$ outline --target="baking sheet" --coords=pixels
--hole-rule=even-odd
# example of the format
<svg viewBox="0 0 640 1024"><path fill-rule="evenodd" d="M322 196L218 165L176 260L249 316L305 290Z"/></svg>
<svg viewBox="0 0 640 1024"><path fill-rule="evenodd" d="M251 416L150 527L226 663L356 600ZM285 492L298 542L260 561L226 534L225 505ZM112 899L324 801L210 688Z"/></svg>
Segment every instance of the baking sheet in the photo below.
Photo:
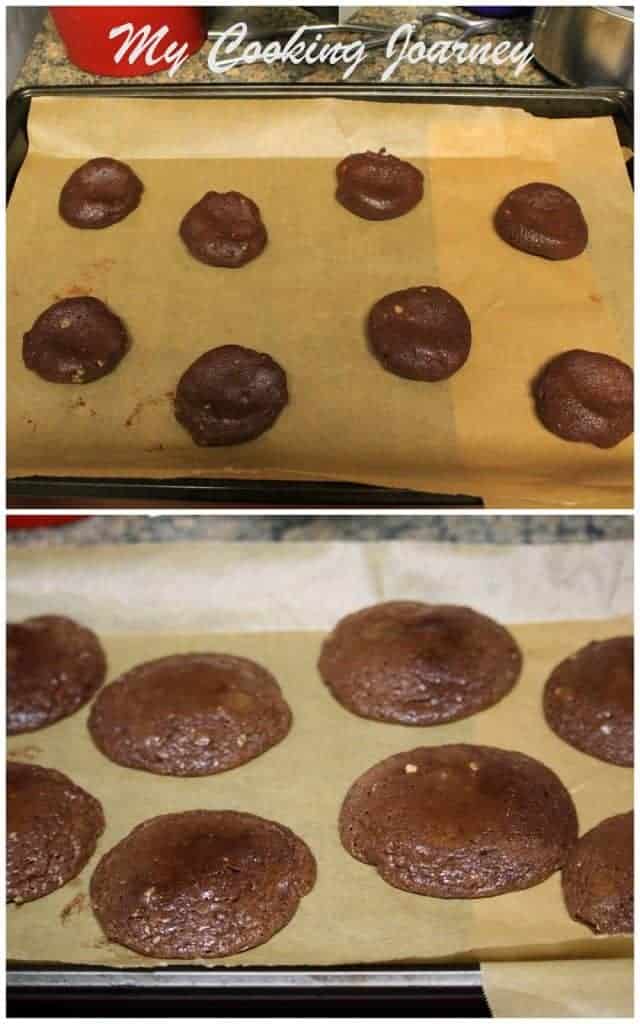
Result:
<svg viewBox="0 0 640 1024"><path fill-rule="evenodd" d="M582 832L607 815L627 810L632 804L632 771L593 760L564 744L546 727L540 708L541 691L551 666L583 643L630 629L630 619L618 613L631 602L631 546L625 543L534 548L466 547L401 542L393 544L176 544L8 552L8 609L14 619L51 610L80 616L99 631L107 650L110 679L138 661L178 651L217 649L257 658L276 674L295 715L292 731L280 745L238 770L202 779L173 779L125 769L111 763L94 749L85 728L87 709L47 729L9 739L8 756L60 768L102 799L108 824L95 856L77 879L39 901L8 909L8 955L16 960L152 967L163 962L144 958L104 940L87 904L88 881L99 856L142 820L155 814L201 807L245 809L287 823L309 843L318 861L318 881L289 926L262 947L207 966L263 965L314 966L360 963L420 963L437 961L566 959L568 971L574 958L629 956L632 940L624 937L597 938L567 917L562 901L559 874L525 892L476 901L437 900L404 893L385 884L374 870L351 859L339 844L336 823L341 800L354 777L383 757L421 743L478 742L519 749L549 763L574 794ZM375 724L349 714L329 696L315 669L321 638L339 615L369 602L397 597L465 601L492 615L509 601L505 616L524 649L524 674L512 693L495 707L461 722L429 729ZM545 586L557 596L546 622L538 621ZM527 586L534 572L545 577L544 587ZM580 619L573 619L573 595L580 593ZM521 583L515 596L514 575Z"/></svg>
<svg viewBox="0 0 640 1024"><path fill-rule="evenodd" d="M348 480L439 492L481 494L488 506L630 507L633 439L607 451L562 441L545 431L534 417L529 382L548 358L569 347L593 348L632 361L632 195L612 119L543 119L512 109L348 101L335 99L218 101L38 97L33 100L29 120L30 149L14 190L8 213L8 471L11 478L37 474L111 477L238 477ZM173 418L171 397L181 373L202 351L223 343L240 343L271 353L287 370L292 401L271 431L245 446L198 449ZM363 322L372 303L389 291L423 283L441 285L462 300L472 320L473 344L468 364L449 381L428 385L388 375L367 351ZM26 370L21 361L21 335L53 300L73 294L93 294L107 302L126 322L134 345L115 373L84 388L49 384ZM492 230L492 212L509 189L530 180L553 181L576 193L590 226L590 249L576 260L553 262L530 257L502 243ZM243 190L259 202L271 243L261 257L237 272L200 265L189 256L176 233L188 207L210 188ZM408 216L380 224L349 215L333 198L336 162L347 153L382 146L418 164L425 174L425 200ZM75 166L98 153L129 160L145 183L144 201L129 218L105 231L83 232L69 227L56 215L59 189Z"/></svg>

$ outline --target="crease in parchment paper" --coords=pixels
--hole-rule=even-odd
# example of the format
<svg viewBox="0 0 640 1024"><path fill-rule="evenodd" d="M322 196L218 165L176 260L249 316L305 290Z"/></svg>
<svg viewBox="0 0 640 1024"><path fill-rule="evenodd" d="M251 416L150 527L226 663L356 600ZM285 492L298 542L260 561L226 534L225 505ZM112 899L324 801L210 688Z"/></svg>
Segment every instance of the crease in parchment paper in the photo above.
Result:
<svg viewBox="0 0 640 1024"><path fill-rule="evenodd" d="M293 710L294 726L283 742L238 770L199 779L171 779L113 765L92 744L85 726L89 708L44 730L9 739L8 756L61 769L97 796L104 806L108 826L95 855L77 879L43 899L8 909L8 952L11 959L150 968L160 964L105 941L85 899L90 876L100 856L142 820L156 814L202 807L242 809L284 822L308 841L318 861L318 882L289 925L264 946L206 966L270 965L311 966L388 962L407 963L559 959L569 965L584 958L612 959L631 955L629 938L598 938L569 918L562 902L559 873L533 889L481 901L436 900L395 890L342 849L335 825L347 787L363 771L385 756L423 744L475 742L522 750L552 767L574 796L582 832L610 814L628 810L632 803L633 772L589 758L565 744L547 728L541 710L541 693L551 667L584 643L630 630L631 619L619 610L629 593L631 544L556 545L541 558L535 546L518 548L446 546L450 585L436 556L438 544L378 544L169 544L10 551L8 571L8 612L14 618L55 610L69 615L83 601L82 621L98 630L107 651L109 680L143 659L192 650L219 650L255 658L275 673ZM494 707L463 721L429 729L373 723L346 712L330 695L317 674L316 661L325 630L345 611L386 598L462 599L490 615L510 603L507 620L524 651L524 673L513 691ZM557 600L550 620L531 624L555 580L565 611ZM247 599L246 629L240 618L242 593ZM528 577L544 575L546 585L528 586ZM329 581L336 595L334 614L330 616ZM415 566L424 565L424 582L421 590ZM581 594L577 619L571 596Z"/></svg>
<svg viewBox="0 0 640 1024"><path fill-rule="evenodd" d="M37 97L32 100L29 123L30 148L8 210L8 476L42 475L346 480L482 496L488 506L628 507L631 503L632 438L607 451L558 439L538 424L529 393L531 378L550 357L567 348L588 347L632 360L632 195L611 119L552 120L509 109L331 100L165 100ZM248 445L199 449L173 418L172 398L180 374L205 350L229 342L269 352L287 370L291 401L272 429ZM372 303L390 291L431 283L454 293L471 316L472 352L463 369L447 381L427 385L389 375L368 351L364 324ZM24 368L20 340L39 314L58 297L95 294L124 319L133 347L114 373L83 388L49 384ZM496 237L492 212L508 190L536 177L564 184L579 199L590 227L590 247L577 260L545 261L516 251ZM184 212L209 189L244 191L259 204L270 235L264 254L237 272L204 266L191 258L176 233ZM409 215L376 224L350 215L334 199L336 163L350 151L384 147L418 165L425 175L425 199ZM72 170L89 157L106 154L129 161L146 185L142 203L127 219L104 231L79 231L57 216L59 190Z"/></svg>

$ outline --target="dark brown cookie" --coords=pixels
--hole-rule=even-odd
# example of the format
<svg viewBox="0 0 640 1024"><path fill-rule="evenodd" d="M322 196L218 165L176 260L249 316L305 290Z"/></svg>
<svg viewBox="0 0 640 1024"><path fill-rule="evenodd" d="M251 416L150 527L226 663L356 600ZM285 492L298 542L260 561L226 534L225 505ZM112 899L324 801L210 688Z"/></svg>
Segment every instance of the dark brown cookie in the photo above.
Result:
<svg viewBox="0 0 640 1024"><path fill-rule="evenodd" d="M92 707L88 725L93 739L103 753L117 763L163 775L190 776L208 775L231 769L256 757L282 740L291 726L291 712L274 677L265 669L249 659L223 654L185 654L160 658L137 666L103 689Z"/></svg>
<svg viewBox="0 0 640 1024"><path fill-rule="evenodd" d="M534 383L533 390L538 417L547 429L565 440L590 443L601 448L613 447L633 432L633 372L629 366L614 357L604 354L576 349L565 352L551 360L544 368Z"/></svg>
<svg viewBox="0 0 640 1024"><path fill-rule="evenodd" d="M360 217L370 220L386 220L404 215L417 205L423 197L423 174L418 168L387 153L384 149L377 153L369 151L348 156L336 167L337 183L336 198L346 209Z"/></svg>
<svg viewBox="0 0 640 1024"><path fill-rule="evenodd" d="M461 303L442 288L422 286L387 294L372 307L368 320L368 334L372 350L387 371L408 379L433 382L448 378L463 366L469 354L471 343L471 329L469 319Z"/></svg>
<svg viewBox="0 0 640 1024"><path fill-rule="evenodd" d="M633 882L633 812L609 817L581 837L569 856L562 873L562 885L567 910L573 919L584 924L597 934L616 934L633 932L634 887Z"/></svg>
<svg viewBox="0 0 640 1024"><path fill-rule="evenodd" d="M125 218L139 205L143 190L142 182L128 165L112 158L102 157L88 161L72 173L62 189L59 202L59 212L61 217L72 226L85 229L105 228Z"/></svg>
<svg viewBox="0 0 640 1024"><path fill-rule="evenodd" d="M301 898L310 892L316 881L316 862L306 843L285 826L247 813L198 810L155 817L141 824L101 859L93 875L90 890L93 909L107 938L147 956L176 958L221 957L247 950L267 941L293 918Z"/></svg>
<svg viewBox="0 0 640 1024"><path fill-rule="evenodd" d="M7 766L7 901L17 904L40 898L59 888L79 873L95 851L97 839L105 829L105 821L100 803L60 772L35 765L9 762Z"/></svg>
<svg viewBox="0 0 640 1024"><path fill-rule="evenodd" d="M544 712L547 722L553 731L569 744L586 753L605 761L622 766L633 766L633 638L629 636L590 643L557 665L546 683L543 700Z"/></svg>
<svg viewBox="0 0 640 1024"><path fill-rule="evenodd" d="M42 728L72 714L88 701L102 684L106 674L106 659L98 638L92 631L65 617L49 615L31 618L19 623L10 623L7 628L7 730L9 734L23 733Z"/></svg>
<svg viewBox="0 0 640 1024"><path fill-rule="evenodd" d="M466 607L403 601L393 601L365 608L340 620L322 646L318 667L324 681L339 702L358 715L375 720L422 726L435 725L469 716L496 703L510 691L519 677L522 661L520 650L509 632L493 620Z"/></svg>
<svg viewBox="0 0 640 1024"><path fill-rule="evenodd" d="M500 237L514 248L552 260L561 260L576 257L585 249L588 241L588 228L579 205L573 196L559 187L543 183L531 183L515 189L507 195L498 208L495 215L495 228Z"/></svg>
<svg viewBox="0 0 640 1024"><path fill-rule="evenodd" d="M114 370L129 348L129 339L123 323L101 300L89 296L64 299L48 307L37 319L23 339L23 360L27 368L46 380L55 383L85 384L103 377Z"/></svg>
<svg viewBox="0 0 640 1024"><path fill-rule="evenodd" d="M213 266L232 268L241 267L259 255L267 245L267 231L262 221L259 208L252 200L238 192L219 193L210 191L190 209L180 224L180 236L193 257L201 262Z"/></svg>
<svg viewBox="0 0 640 1024"><path fill-rule="evenodd" d="M195 443L202 446L218 446L244 443L257 437L273 426L288 401L287 379L284 369L268 355L236 345L225 345L205 352L183 374L178 384L175 400L175 416L179 423L187 429Z"/></svg>
<svg viewBox="0 0 640 1024"><path fill-rule="evenodd" d="M386 883L410 892L442 898L478 898L536 886L563 865L577 837L577 816L571 797L556 775L539 762L523 754L490 747L460 744L436 747L422 747L384 759L359 777L349 789L340 813L340 837L345 848L354 858L374 866Z"/></svg>

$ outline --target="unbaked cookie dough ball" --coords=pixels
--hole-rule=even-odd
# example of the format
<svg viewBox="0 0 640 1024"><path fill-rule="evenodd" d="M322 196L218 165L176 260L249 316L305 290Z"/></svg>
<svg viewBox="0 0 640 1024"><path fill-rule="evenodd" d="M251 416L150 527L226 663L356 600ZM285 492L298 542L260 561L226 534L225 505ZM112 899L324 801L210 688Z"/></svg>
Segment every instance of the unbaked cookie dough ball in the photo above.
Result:
<svg viewBox="0 0 640 1024"><path fill-rule="evenodd" d="M442 288L421 286L388 294L379 300L370 311L367 328L371 349L384 368L395 375L413 380L433 382L449 378L463 366L469 355L471 344L471 325L465 309L457 299Z"/></svg>
<svg viewBox="0 0 640 1024"><path fill-rule="evenodd" d="M59 215L73 227L84 229L98 229L108 227L124 219L139 205L143 190L142 182L127 164L111 158L101 157L89 161L73 172L62 189L59 202Z"/></svg>
<svg viewBox="0 0 640 1024"><path fill-rule="evenodd" d="M495 228L501 238L513 247L528 253L552 260L562 260L577 257L585 248L588 241L588 229L579 204L571 194L554 185L543 183L529 183L510 192L500 204L495 215Z"/></svg>
<svg viewBox="0 0 640 1024"><path fill-rule="evenodd" d="M55 383L86 384L104 377L115 369L130 347L129 336L122 320L97 298L85 296L63 299L48 307L36 320L23 339L23 359L25 366L47 381Z"/></svg>
<svg viewBox="0 0 640 1024"><path fill-rule="evenodd" d="M543 369L534 382L533 391L537 414L541 422L550 432L567 441L589 443L604 449L615 446L633 432L634 400L633 371L628 365L614 357L601 353L575 349L556 356Z"/></svg>
<svg viewBox="0 0 640 1024"><path fill-rule="evenodd" d="M202 446L218 446L238 444L253 440L271 428L288 402L287 378L284 369L267 354L237 345L225 345L205 352L185 372L178 383L174 407L176 419L190 434L195 443Z"/></svg>
<svg viewBox="0 0 640 1024"><path fill-rule="evenodd" d="M349 211L362 218L370 220L385 220L399 217L407 213L419 203L423 196L423 173L411 164L381 150L377 152L369 151L348 156L336 167L337 183L336 199Z"/></svg>
<svg viewBox="0 0 640 1024"><path fill-rule="evenodd" d="M216 267L237 268L243 266L258 256L267 245L267 231L262 221L259 208L250 198L236 191L225 193L210 191L187 212L180 225L180 235L191 255L200 262Z"/></svg>

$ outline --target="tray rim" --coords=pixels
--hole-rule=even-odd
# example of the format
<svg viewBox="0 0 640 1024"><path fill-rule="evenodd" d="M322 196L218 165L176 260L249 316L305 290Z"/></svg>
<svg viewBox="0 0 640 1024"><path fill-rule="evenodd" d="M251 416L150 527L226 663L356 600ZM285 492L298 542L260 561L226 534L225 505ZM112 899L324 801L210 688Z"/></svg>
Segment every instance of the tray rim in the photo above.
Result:
<svg viewBox="0 0 640 1024"><path fill-rule="evenodd" d="M612 86L571 87L562 85L524 86L514 85L500 86L412 83L351 83L347 82L325 83L261 83L191 83L103 84L27 85L11 92L7 100L8 105L17 98L56 95L85 96L90 95L173 98L211 98L229 96L236 98L268 98L272 97L305 98L331 96L349 96L374 95L378 97L397 95L404 97L429 97L435 100L447 96L457 99L485 98L500 99L516 98L545 99L561 101L565 99L607 99L622 105L630 112L633 105L632 91Z"/></svg>
<svg viewBox="0 0 640 1024"><path fill-rule="evenodd" d="M187 987L231 989L236 988L272 988L302 990L401 988L418 989L482 988L480 966L475 964L458 967L449 965L416 967L401 966L376 969L361 966L338 968L274 968L186 967L146 968L130 969L58 966L29 965L7 968L7 985L9 989L42 989L98 988L110 991L127 989L154 991Z"/></svg>
<svg viewBox="0 0 640 1024"><path fill-rule="evenodd" d="M168 99L280 99L338 98L380 101L403 101L525 107L531 103L543 105L596 102L608 104L612 109L601 114L587 113L582 116L620 116L632 141L634 137L633 92L615 87L511 86L337 82L304 84L282 83L176 83L25 86L11 92L6 101L7 172L9 176L9 151L18 137L32 98L51 96ZM74 496L74 507L89 507L97 489L108 500L144 497L145 502L161 501L164 509L171 500L222 507L293 507L376 508L394 505L403 508L457 508L484 507L483 495L445 494L379 487L347 481L289 479L256 481L230 478L189 477L185 478L81 477L69 475L6 477L6 498L8 507L21 508L20 497L28 497L30 507L35 507L33 498L42 496L42 507L50 507L46 501ZM239 484L265 491L263 496L246 499ZM338 482L345 491L339 500L334 488ZM566 116L580 116L573 112Z"/></svg>

